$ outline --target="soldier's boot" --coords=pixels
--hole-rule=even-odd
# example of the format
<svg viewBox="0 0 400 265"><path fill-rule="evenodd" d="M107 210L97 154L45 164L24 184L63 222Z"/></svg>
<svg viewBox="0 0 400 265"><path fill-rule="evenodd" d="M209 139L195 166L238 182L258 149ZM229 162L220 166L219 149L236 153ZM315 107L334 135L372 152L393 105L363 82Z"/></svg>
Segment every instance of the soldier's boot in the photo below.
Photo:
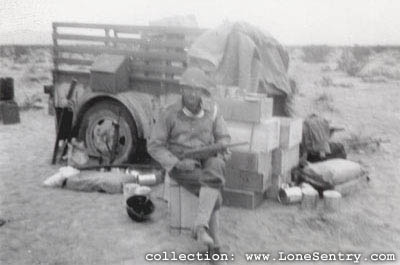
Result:
<svg viewBox="0 0 400 265"><path fill-rule="evenodd" d="M219 209L214 211L211 217L210 222L209 228L210 234L214 241L214 247L210 248L209 253L210 257L211 255L216 254L220 255L221 253L221 243L219 229ZM227 264L227 262L223 260L215 260L211 262L211 264L216 265L222 265Z"/></svg>
<svg viewBox="0 0 400 265"><path fill-rule="evenodd" d="M209 249L213 248L214 244L214 240L212 238L209 234L206 227L202 226L198 226L196 229L196 235L198 242L204 245Z"/></svg>

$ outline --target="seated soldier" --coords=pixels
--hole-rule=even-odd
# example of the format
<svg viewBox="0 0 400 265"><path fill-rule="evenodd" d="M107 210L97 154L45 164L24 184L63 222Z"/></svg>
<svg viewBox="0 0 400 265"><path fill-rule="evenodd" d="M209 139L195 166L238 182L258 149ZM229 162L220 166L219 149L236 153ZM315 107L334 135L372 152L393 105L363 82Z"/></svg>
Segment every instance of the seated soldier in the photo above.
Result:
<svg viewBox="0 0 400 265"><path fill-rule="evenodd" d="M209 88L215 86L209 77L201 70L196 68L189 68L181 78L181 88L182 98L163 112L154 126L148 145L148 153L163 166L174 180L191 192L199 196L199 205L194 227L194 231L198 241L206 245L213 253L218 253L220 245L218 233L218 211L222 203L221 190L224 185L225 161L227 154L210 155L210 157L201 160L183 159L178 158L180 153L213 144L229 144L230 139L224 119L218 112L216 104L206 104L202 97L210 96Z"/></svg>

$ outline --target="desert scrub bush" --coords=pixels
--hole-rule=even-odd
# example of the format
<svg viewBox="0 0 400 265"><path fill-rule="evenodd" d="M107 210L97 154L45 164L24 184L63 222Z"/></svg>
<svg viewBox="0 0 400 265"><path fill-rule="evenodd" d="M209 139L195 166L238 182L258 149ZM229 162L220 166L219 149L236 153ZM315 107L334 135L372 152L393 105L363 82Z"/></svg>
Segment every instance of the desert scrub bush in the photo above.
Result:
<svg viewBox="0 0 400 265"><path fill-rule="evenodd" d="M322 63L327 61L327 58L330 53L332 49L329 46L325 45L313 45L309 46L306 46L302 48L304 56L303 57L303 61L309 63Z"/></svg>
<svg viewBox="0 0 400 265"><path fill-rule="evenodd" d="M359 153L368 152L376 152L380 147L382 143L386 143L390 141L383 139L379 138L375 138L371 136L366 136L361 133L352 133L348 138L344 139L344 143L346 147L347 150Z"/></svg>
<svg viewBox="0 0 400 265"><path fill-rule="evenodd" d="M30 49L28 46L16 45L14 47L13 58L15 62L21 63L25 63L29 62L29 61L28 57L30 53Z"/></svg>
<svg viewBox="0 0 400 265"><path fill-rule="evenodd" d="M332 96L329 93L325 92L320 93L322 94L317 95L314 99L314 104L319 108L323 110L327 110L328 111L333 112L337 110L334 105Z"/></svg>
<svg viewBox="0 0 400 265"><path fill-rule="evenodd" d="M315 81L314 83L319 86L324 87L339 87L348 88L353 87L355 86L351 83L341 82L334 82L331 77L327 76L322 76L321 80L319 81Z"/></svg>
<svg viewBox="0 0 400 265"><path fill-rule="evenodd" d="M26 95L24 101L19 105L19 109L22 111L26 111L32 109L43 109L43 106L39 105L42 103L42 100L39 95L32 95L30 96Z"/></svg>
<svg viewBox="0 0 400 265"><path fill-rule="evenodd" d="M322 78L320 84L322 87L326 87L333 86L334 84L332 78L331 78L327 76L322 76Z"/></svg>
<svg viewBox="0 0 400 265"><path fill-rule="evenodd" d="M322 72L328 72L332 71L331 67L328 65L324 65L326 66L322 66L321 69Z"/></svg>
<svg viewBox="0 0 400 265"><path fill-rule="evenodd" d="M366 62L371 54L373 53L373 49L369 47L363 46L355 46L351 48L351 50L353 54L355 59L360 62Z"/></svg>
<svg viewBox="0 0 400 265"><path fill-rule="evenodd" d="M372 48L361 46L353 46L355 47L350 47L344 48L342 54L337 63L338 67L339 70L343 71L349 75L350 76L356 76L365 65L367 63L370 56L373 52Z"/></svg>

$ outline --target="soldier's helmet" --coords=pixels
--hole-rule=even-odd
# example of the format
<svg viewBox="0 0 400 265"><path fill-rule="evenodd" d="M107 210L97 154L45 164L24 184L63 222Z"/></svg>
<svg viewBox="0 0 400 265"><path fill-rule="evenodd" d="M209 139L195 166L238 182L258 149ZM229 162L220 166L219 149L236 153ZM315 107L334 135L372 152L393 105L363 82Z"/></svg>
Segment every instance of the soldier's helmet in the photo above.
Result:
<svg viewBox="0 0 400 265"><path fill-rule="evenodd" d="M215 81L202 70L200 68L194 67L190 67L186 69L186 70L182 75L181 79L180 80L180 85L184 87L187 86L189 87L202 89L206 94L210 95L212 91L211 90L216 87Z"/></svg>
<svg viewBox="0 0 400 265"><path fill-rule="evenodd" d="M149 196L150 195L133 195L126 200L126 206L127 212L130 218L135 221L137 222L141 222L145 221L150 218L150 216L154 211L155 207Z"/></svg>

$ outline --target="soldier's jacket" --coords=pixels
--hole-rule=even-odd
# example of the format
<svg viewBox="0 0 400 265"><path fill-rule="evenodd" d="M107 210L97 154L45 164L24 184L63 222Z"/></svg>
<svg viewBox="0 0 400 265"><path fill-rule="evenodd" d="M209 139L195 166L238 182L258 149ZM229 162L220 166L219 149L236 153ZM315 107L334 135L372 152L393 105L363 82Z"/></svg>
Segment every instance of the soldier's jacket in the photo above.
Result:
<svg viewBox="0 0 400 265"><path fill-rule="evenodd" d="M147 146L149 154L157 161L169 172L179 160L176 156L183 151L206 146L211 144L218 143L226 144L230 142L230 138L225 121L218 111L217 105L213 104L203 104L202 111L200 114L195 116L183 108L181 100L170 106L162 113L153 128L150 139Z"/></svg>

